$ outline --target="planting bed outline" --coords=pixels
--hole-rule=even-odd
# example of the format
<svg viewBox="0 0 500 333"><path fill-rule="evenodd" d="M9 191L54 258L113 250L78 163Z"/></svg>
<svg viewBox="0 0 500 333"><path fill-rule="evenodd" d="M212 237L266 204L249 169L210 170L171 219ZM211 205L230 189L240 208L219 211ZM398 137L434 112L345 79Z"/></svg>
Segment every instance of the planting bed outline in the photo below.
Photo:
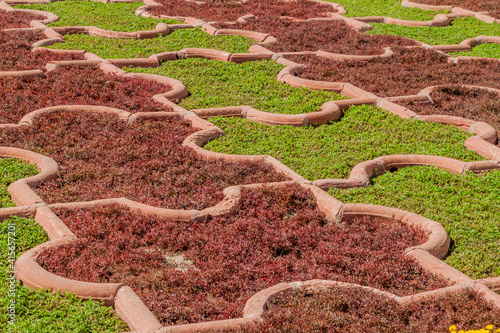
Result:
<svg viewBox="0 0 500 333"><path fill-rule="evenodd" d="M18 278L26 285L37 288L42 286L75 293L84 299L90 297L104 300L106 304L114 306L117 313L136 331L155 330L159 332L183 332L201 329L215 329L236 327L244 323L253 323L259 320L266 309L266 303L274 294L298 288L319 288L329 285L357 285L318 280L280 284L262 291L249 299L242 318L177 326L163 328L130 288L119 284L96 284L63 279L42 269L35 261L36 257L44 248L66 244L75 239L74 235L50 209L63 207L69 209L86 208L104 204L119 204L145 214L181 219L201 219L235 213L242 188L281 187L295 182L312 191L318 206L332 222L339 222L344 218L369 215L419 226L431 233L426 243L407 249L407 253L429 271L443 275L456 285L402 298L386 294L402 303L416 302L426 296L439 297L448 293L455 293L470 287L485 294L485 298L500 308L500 297L497 293L500 289L500 278L473 280L441 261L448 251L450 239L440 224L412 213L382 206L343 203L323 192L330 187L353 187L366 186L370 178L386 171L414 165L433 165L457 173L500 170L500 148L496 146L497 133L490 125L458 117L442 116L418 116L410 110L393 103L402 100L426 100L434 87L428 87L416 95L382 98L347 83L320 82L301 79L295 76L304 66L285 59L288 54L273 53L260 44L249 49L255 54L232 54L216 50L192 49L157 54L145 59L102 59L91 53L83 53L87 60L81 61L50 62L44 70L49 71L59 66L93 66L108 73L154 80L172 86L171 91L152 97L170 108L173 112L140 113L133 115L123 110L96 106L57 106L34 111L23 117L19 124L4 124L0 127L31 126L34 117L39 114L64 111L109 113L116 114L125 121L132 122L142 118L174 118L189 120L199 131L187 137L182 145L192 148L205 158L217 157L235 161L244 160L260 161L289 176L293 180L279 183L245 185L226 188L224 200L215 206L201 211L174 210L151 207L123 198L61 204L45 204L32 189L42 182L56 177L58 166L54 159L22 149L0 147L0 156L22 159L40 168L39 175L15 181L8 189L18 207L1 209L0 214L2 220L12 215L25 217L33 215L47 232L51 240L23 254L16 263ZM349 105L373 104L401 117L452 124L476 134L465 142L466 146L489 160L468 163L444 157L419 155L399 155L385 156L361 163L354 167L348 179L326 179L310 182L271 156L244 156L215 153L202 149L203 144L224 134L220 129L203 118L219 115L244 117L256 121L276 125L289 124L297 126L318 125L340 119L341 111ZM332 101L324 104L320 112L297 115L284 115L270 114L245 106L209 109L185 110L174 103L187 96L187 90L180 81L149 74L128 74L119 68L126 66L157 67L160 61L184 59L193 57L237 62L264 59L272 59L285 66L276 79L291 85L336 91L352 99L344 101ZM80 32L114 38L152 38L172 30L169 25L160 23L153 31L115 34L94 27L77 29L49 28L44 25L55 19L51 13L47 13L48 20L32 22L33 27L44 31L48 39L38 42L33 46L44 46L65 41L58 32ZM261 41L263 45L273 41L272 36L263 36L240 31L226 32L215 29L210 24L187 18L181 28L188 28L200 25L210 34L242 34ZM482 42L500 42L500 37L479 37L462 43L470 48ZM0 76L32 76L44 74L43 70L16 72L1 72ZM371 20L336 18L363 30ZM469 61L469 57L450 58L451 62ZM451 46L434 46L435 49L450 52ZM6 3L0 2L0 8L10 10ZM479 87L499 94L499 90L483 87ZM376 293L385 293L368 287L363 287ZM154 4L149 0L145 0L147 5ZM390 49L383 55L390 56ZM398 23L411 25L407 21ZM316 55L322 57L319 50Z"/></svg>

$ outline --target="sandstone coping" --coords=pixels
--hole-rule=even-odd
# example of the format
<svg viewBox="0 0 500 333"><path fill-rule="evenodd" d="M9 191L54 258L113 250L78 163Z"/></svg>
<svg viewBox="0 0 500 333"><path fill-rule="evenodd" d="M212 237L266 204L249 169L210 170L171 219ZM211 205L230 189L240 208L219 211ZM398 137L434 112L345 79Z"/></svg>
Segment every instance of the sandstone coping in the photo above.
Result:
<svg viewBox="0 0 500 333"><path fill-rule="evenodd" d="M412 27L442 27L450 25L451 20L450 17L452 15L441 14L437 14L432 20L426 21L420 21L399 19L383 16L359 17L354 17L352 18L363 22L372 23L382 23L400 25Z"/></svg>
<svg viewBox="0 0 500 333"><path fill-rule="evenodd" d="M116 31L103 29L93 26L73 26L57 27L51 28L58 33L63 35L70 34L87 34L91 36L104 37L109 38L132 39L138 39L155 38L161 35L166 35L170 34L172 30L170 25L161 22L156 24L155 28L151 30L128 32Z"/></svg>
<svg viewBox="0 0 500 333"><path fill-rule="evenodd" d="M407 0L402 0L401 5L405 7L415 8L419 8L425 10L439 11L443 10L450 11L455 15L461 17L475 17L480 20L486 23L500 23L500 20L481 12L476 12L459 7L451 5L430 5L418 3Z"/></svg>
<svg viewBox="0 0 500 333"><path fill-rule="evenodd" d="M341 116L341 109L335 101L329 101L331 102L326 102L320 107L320 111L311 113L294 115L284 114L276 114L258 110L249 106L238 106L190 110L200 117L204 119L215 116L237 117L246 118L252 121L274 125L285 125L302 126L319 125L327 123L330 121L338 121Z"/></svg>
<svg viewBox="0 0 500 333"><path fill-rule="evenodd" d="M352 188L368 186L371 178L381 175L388 171L392 172L404 167L419 166L435 166L453 173L459 174L463 174L468 171L477 173L492 170L496 170L500 169L500 160L483 161L473 162L465 162L450 158L440 156L422 155L389 155L379 157L375 159L362 162L357 164L351 171L348 179L323 179L314 181L315 185L324 190L331 188Z"/></svg>

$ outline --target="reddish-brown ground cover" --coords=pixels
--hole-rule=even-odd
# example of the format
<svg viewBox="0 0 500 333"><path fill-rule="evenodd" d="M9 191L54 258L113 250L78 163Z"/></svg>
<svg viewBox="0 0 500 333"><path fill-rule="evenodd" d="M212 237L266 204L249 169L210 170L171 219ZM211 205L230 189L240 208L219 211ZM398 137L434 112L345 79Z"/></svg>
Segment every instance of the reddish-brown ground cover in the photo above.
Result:
<svg viewBox="0 0 500 333"><path fill-rule="evenodd" d="M119 108L133 113L140 112L168 111L167 107L153 100L151 96L169 91L171 87L149 80L122 77L115 75L109 75L97 69L73 67L69 68L62 68L46 73L44 77L18 78L7 77L0 79L0 122L7 123L17 123L25 114L45 107L61 105L98 105Z"/></svg>
<svg viewBox="0 0 500 333"><path fill-rule="evenodd" d="M250 0L244 3L233 1L211 1L201 4L184 0L157 0L164 6L158 6L151 9L150 12L155 15L179 16L184 17L193 17L209 21L233 21L242 16L248 14L253 14L257 16L266 15L271 15L275 17L287 16L305 19L313 17L324 17L326 12L334 12L333 7L306 0L289 1L263 0Z"/></svg>
<svg viewBox="0 0 500 333"><path fill-rule="evenodd" d="M430 115L437 114L463 117L469 119L486 122L492 125L500 134L500 98L497 94L478 89L471 89L459 86L445 86L433 91L430 95L434 103L424 102L415 102L399 103L421 115Z"/></svg>
<svg viewBox="0 0 500 333"><path fill-rule="evenodd" d="M1 29L20 28L25 28L30 27L30 22L33 20L43 20L47 17L29 13L17 11L11 11L9 12L5 10L0 10L0 22L2 23Z"/></svg>
<svg viewBox="0 0 500 333"><path fill-rule="evenodd" d="M322 59L315 57L303 57L293 56L292 60L307 64L310 69L299 76L308 79L336 82L347 82L382 97L417 94L421 89L430 86L448 84L464 84L485 86L500 89L500 62L491 60L476 60L456 65L447 62L447 57L434 51L421 48L411 50L403 49L396 49L393 57L368 61L334 61Z"/></svg>
<svg viewBox="0 0 500 333"><path fill-rule="evenodd" d="M269 311L265 314L264 321L255 327L237 330L244 333L299 332L359 333L374 332L422 333L435 332L449 332L449 327L454 325L459 329L471 330L475 329L479 330L489 325L500 326L500 311L487 302L478 294L470 290L435 300L426 300L413 304L403 306L394 301L382 296L373 294L360 288L349 288L335 287L325 290L312 292L305 290L294 291L280 296L270 302Z"/></svg>
<svg viewBox="0 0 500 333"><path fill-rule="evenodd" d="M278 39L278 41L265 47L277 52L313 51L322 50L336 53L362 55L383 53L383 48L396 45L403 46L417 45L416 41L409 39L395 36L371 35L359 32L348 26L344 22L334 21L307 21L297 22L287 19L281 19L277 17L263 15L254 20L249 20L245 23L239 23L235 25L227 24L219 24L218 27L225 28L241 29L261 32L270 34Z"/></svg>
<svg viewBox="0 0 500 333"><path fill-rule="evenodd" d="M47 37L40 31L12 31L6 32L0 31L0 71L14 71L40 69L50 61L65 60L82 60L84 56L76 54L56 54L56 53L44 50L35 53L31 52L32 44L39 40L45 39Z"/></svg>
<svg viewBox="0 0 500 333"><path fill-rule="evenodd" d="M61 276L85 281L100 282L122 282L132 287L162 323L168 325L240 317L245 303L255 292L282 282L315 279L332 279L369 285L400 294L406 294L443 287L446 282L426 272L415 262L404 254L405 248L424 242L426 237L423 233L398 224L391 226L369 218L356 219L341 226L328 222L319 210L309 192L296 185L291 185L283 189L244 190L240 209L235 216L214 218L208 221L196 221L184 222L140 216L117 206L111 206L75 211L59 210L55 211L79 239L72 244L42 253L38 260L44 268Z"/></svg>
<svg viewBox="0 0 500 333"><path fill-rule="evenodd" d="M413 0L414 2L431 5L451 5L456 7L460 7L474 11L479 12L486 12L493 17L500 18L500 2L497 0L473 0L475 1L467 0Z"/></svg>
<svg viewBox="0 0 500 333"><path fill-rule="evenodd" d="M37 189L37 193L47 202L51 203L125 197L147 204L160 207L186 209L199 209L214 205L223 199L222 189L232 185L285 180L284 177L272 171L271 167L263 166L259 163L234 163L221 160L204 161L192 150L184 147L180 144L193 130L188 123L174 120L168 121L160 121L136 122L130 125L114 116L109 115L56 113L58 114L40 116L31 128L25 130L5 129L0 132L0 146L14 146L42 153L55 159L60 165L58 178L43 184Z"/></svg>

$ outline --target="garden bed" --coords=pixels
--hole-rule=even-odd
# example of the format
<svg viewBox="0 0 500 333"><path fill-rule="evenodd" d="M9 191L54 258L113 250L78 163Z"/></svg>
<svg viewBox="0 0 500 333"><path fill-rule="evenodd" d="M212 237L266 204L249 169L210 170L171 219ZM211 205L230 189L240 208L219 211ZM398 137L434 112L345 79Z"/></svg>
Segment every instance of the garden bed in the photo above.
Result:
<svg viewBox="0 0 500 333"><path fill-rule="evenodd" d="M133 113L142 112L171 111L168 107L153 100L153 95L167 92L172 88L151 80L123 77L113 74L106 74L100 70L91 68L63 67L47 73L43 76L25 78L17 77L10 77L0 78L0 122L7 123L18 123L24 115L35 110L52 106L65 105L98 105L122 109Z"/></svg>
<svg viewBox="0 0 500 333"><path fill-rule="evenodd" d="M411 50L401 49L396 50L393 57L366 61L345 61L341 62L322 59L314 57L295 56L291 59L305 64L310 68L299 76L304 78L321 81L340 82L350 83L358 87L382 97L408 95L417 94L420 90L430 86L439 85L459 84L478 85L500 89L500 61L478 60L459 63L455 65L448 63L447 57L434 51L421 48Z"/></svg>
<svg viewBox="0 0 500 333"><path fill-rule="evenodd" d="M458 7L462 7L462 8L477 12L488 12L488 15L492 16L496 18L500 18L500 2L497 0L476 0L472 1L468 0L411 0L414 2L429 5L434 5L445 6L443 5Z"/></svg>
<svg viewBox="0 0 500 333"><path fill-rule="evenodd" d="M459 329L481 329L489 325L500 326L500 311L487 302L476 292L468 290L438 299L427 299L407 305L403 305L382 295L377 295L360 288L330 287L322 290L298 290L279 295L268 304L268 310L265 314L261 324L236 331L245 333L288 332L351 332L362 333L372 330L379 332L392 332L405 333L450 332L449 328L453 325Z"/></svg>
<svg viewBox="0 0 500 333"><path fill-rule="evenodd" d="M274 172L272 168L255 162L246 162L234 163L221 160L204 160L192 150L182 146L183 140L194 131L188 122L174 120L134 122L132 125L111 115L57 113L38 117L33 126L23 131L16 129L4 129L0 134L0 145L17 147L39 152L55 159L60 165L58 177L39 186L36 190L45 202L50 203L94 200L99 199L124 197L157 207L184 209L200 209L215 205L223 199L222 189L232 185L266 182L281 181L286 177Z"/></svg>
<svg viewBox="0 0 500 333"><path fill-rule="evenodd" d="M32 219L13 217L0 222L0 307L7 309L12 300L16 302L16 312L15 325L9 324L10 317L8 311L0 312L0 328L1 332L37 331L66 332L76 330L83 333L100 332L114 332L125 329L126 325L119 320L112 310L95 301L84 302L73 295L67 295L63 296L43 290L32 290L16 282L14 295L12 291L12 268L9 260L13 251L16 257L22 253L48 240L43 228ZM9 184L21 178L33 176L38 173L36 167L18 160L2 158L0 162L0 208L15 206L10 197L7 190ZM11 250L14 242L15 250Z"/></svg>
<svg viewBox="0 0 500 333"><path fill-rule="evenodd" d="M18 71L25 70L40 69L50 61L67 60L83 60L83 55L80 53L56 53L45 50L40 50L36 52L31 52L33 44L38 41L47 38L42 31L0 31L0 71Z"/></svg>
<svg viewBox="0 0 500 333"><path fill-rule="evenodd" d="M18 11L8 11L0 9L0 22L2 22L2 29L21 28L29 28L31 20L43 20L47 17L30 13Z"/></svg>
<svg viewBox="0 0 500 333"><path fill-rule="evenodd" d="M244 23L232 24L217 24L216 26L222 28L239 29L255 31L269 34L277 38L278 41L265 46L269 49L275 52L285 52L314 51L321 50L334 53L360 55L375 55L384 53L383 48L391 46L405 46L418 45L414 40L393 36L381 36L364 34L355 30L342 21L304 21L298 22L287 19L282 19L268 15L263 15L256 19L248 20Z"/></svg>
<svg viewBox="0 0 500 333"><path fill-rule="evenodd" d="M193 1L181 0L157 0L162 6L152 7L149 12L154 15L164 15L174 17L193 17L207 21L236 21L238 18L247 14L252 14L256 16L267 15L271 15L275 17L288 16L302 19L306 19L314 17L327 17L327 13L334 11L333 7L315 2L306 0L288 1L281 0L277 1L269 0L250 0L246 2L232 1L208 1L201 4L198 4Z"/></svg>
<svg viewBox="0 0 500 333"><path fill-rule="evenodd" d="M429 94L434 103L422 101L410 101L405 103L401 102L398 103L410 109L420 115L432 115L436 114L462 117L473 120L485 122L491 125L500 133L500 97L498 94L477 88L470 88L459 86L444 86L438 88Z"/></svg>
<svg viewBox="0 0 500 333"><path fill-rule="evenodd" d="M331 279L368 285L402 295L440 288L448 285L443 279L426 272L412 259L404 255L405 248L426 242L426 234L397 222L389 224L374 218L360 218L345 222L343 226L328 222L318 209L310 193L296 184L280 189L243 190L240 211L231 217L216 217L207 221L193 221L183 222L142 216L115 205L95 208L91 210L71 210L57 209L56 213L79 239L62 247L46 250L37 259L44 268L60 276L90 282L122 282L132 287L163 325L179 324L240 317L247 298L257 292L281 282L315 279Z"/></svg>

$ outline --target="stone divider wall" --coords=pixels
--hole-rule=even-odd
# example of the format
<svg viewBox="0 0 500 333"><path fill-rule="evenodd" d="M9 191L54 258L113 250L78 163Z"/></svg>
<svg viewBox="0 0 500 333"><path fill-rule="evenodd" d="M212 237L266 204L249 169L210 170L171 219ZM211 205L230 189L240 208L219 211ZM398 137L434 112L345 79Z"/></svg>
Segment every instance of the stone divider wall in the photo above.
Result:
<svg viewBox="0 0 500 333"><path fill-rule="evenodd" d="M425 10L439 11L443 10L450 11L458 17L474 17L486 23L500 23L500 19L497 19L484 13L471 11L460 7L447 5L429 5L413 2L409 0L402 0L401 5L405 7L415 8L419 8Z"/></svg>

